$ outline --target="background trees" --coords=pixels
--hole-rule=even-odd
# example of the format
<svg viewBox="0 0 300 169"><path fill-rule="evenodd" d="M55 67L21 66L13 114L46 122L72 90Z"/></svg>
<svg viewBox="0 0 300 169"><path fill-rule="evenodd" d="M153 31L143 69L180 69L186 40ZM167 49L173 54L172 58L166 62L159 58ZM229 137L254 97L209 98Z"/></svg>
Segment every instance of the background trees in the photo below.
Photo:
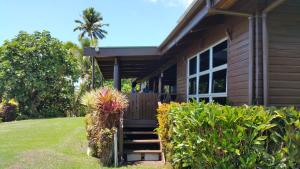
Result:
<svg viewBox="0 0 300 169"><path fill-rule="evenodd" d="M70 41L65 43L64 46L68 51L70 55L72 55L76 60L76 65L79 70L79 74L80 76L78 81L75 85L74 97L73 97L71 110L68 111L68 115L73 115L80 116L84 114L84 111L80 103L81 98L84 93L91 90L92 88L92 66L90 58L83 56L83 48L89 46L90 44L90 40L86 38L79 40L80 44L81 45L78 45ZM103 85L103 80L101 72L98 66L96 66L95 73L95 77L94 79L95 83L95 87L98 88Z"/></svg>
<svg viewBox="0 0 300 169"><path fill-rule="evenodd" d="M36 32L32 34L21 32L15 38L10 41L5 41L0 50L0 95L7 100L14 98L19 104L19 112L23 115L34 118L63 116L66 111L71 107L71 103L74 93L74 84L79 78L80 73L76 58L69 54L61 41L52 37L49 32L45 31L41 32Z"/></svg>
<svg viewBox="0 0 300 169"><path fill-rule="evenodd" d="M50 33L46 31L29 34L25 32L20 32L14 39L5 41L0 48L0 104L3 100L3 105L7 105L9 100L15 100L19 108L18 119L29 118L35 118L65 116L78 116L83 115L84 111L80 103L81 96L87 91L91 91L92 87L98 88L103 85L112 87L112 80L104 81L99 66L95 66L94 87L92 84L92 80L93 59L83 56L83 48L92 46L96 47L98 40L105 37L106 31L101 28L106 25L102 23L103 18L100 13L94 10L94 8L88 8L82 12L82 21L76 20L75 22L79 24L73 31L80 30L79 41L79 45L72 42L68 42L64 43L55 38L51 37ZM131 88L131 80L122 80L122 91L129 92Z"/></svg>
<svg viewBox="0 0 300 169"><path fill-rule="evenodd" d="M91 7L92 8L88 8L83 11L82 16L83 21L77 20L75 20L75 23L79 24L77 25L79 26L75 27L74 31L80 31L79 38L79 40L83 41L81 40L85 37L86 33L90 39L91 44L90 45L94 46L96 49L97 45L98 39L103 39L107 33L103 28L104 26L108 26L108 24L101 23L103 22L103 19L100 13L95 10L95 9ZM93 57L91 57L92 67L92 88L95 88L94 74L95 58Z"/></svg>

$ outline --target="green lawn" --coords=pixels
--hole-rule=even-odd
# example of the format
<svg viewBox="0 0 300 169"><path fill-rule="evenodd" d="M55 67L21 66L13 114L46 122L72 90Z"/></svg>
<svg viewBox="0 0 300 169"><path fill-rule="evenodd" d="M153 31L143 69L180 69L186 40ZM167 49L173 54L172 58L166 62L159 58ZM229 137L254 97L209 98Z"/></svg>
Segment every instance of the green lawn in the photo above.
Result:
<svg viewBox="0 0 300 169"><path fill-rule="evenodd" d="M19 169L50 169L65 168L67 169L72 168L76 169L87 168L85 169L101 168L96 158L88 157L86 154L86 149L87 143L85 135L84 122L84 118L57 118L55 119L29 120L6 123L0 123L0 168ZM123 167L126 168L145 169L150 167L135 166L137 167Z"/></svg>

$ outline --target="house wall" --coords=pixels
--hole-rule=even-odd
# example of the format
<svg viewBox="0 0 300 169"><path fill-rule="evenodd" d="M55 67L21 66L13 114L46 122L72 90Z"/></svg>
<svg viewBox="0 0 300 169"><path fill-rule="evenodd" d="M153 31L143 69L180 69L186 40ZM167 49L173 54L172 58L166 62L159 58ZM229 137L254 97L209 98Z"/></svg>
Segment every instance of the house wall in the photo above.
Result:
<svg viewBox="0 0 300 169"><path fill-rule="evenodd" d="M267 19L269 35L269 72L268 76L269 80L269 87L268 91L269 95L268 100L269 105L274 106L280 106L295 105L300 107L300 9L300 0L289 0L285 2L280 6L276 8L269 14Z"/></svg>
<svg viewBox="0 0 300 169"><path fill-rule="evenodd" d="M232 40L228 40L228 66L227 73L228 78L227 91L229 103L236 105L248 104L248 68L249 61L248 59L249 55L248 38L248 19L239 17L227 17L223 25L216 26L203 33L186 48L178 53L177 60L177 93L182 96L182 101L186 101L187 91L187 59L193 56L214 44L224 38L227 37L226 32L226 28L230 28L231 32Z"/></svg>

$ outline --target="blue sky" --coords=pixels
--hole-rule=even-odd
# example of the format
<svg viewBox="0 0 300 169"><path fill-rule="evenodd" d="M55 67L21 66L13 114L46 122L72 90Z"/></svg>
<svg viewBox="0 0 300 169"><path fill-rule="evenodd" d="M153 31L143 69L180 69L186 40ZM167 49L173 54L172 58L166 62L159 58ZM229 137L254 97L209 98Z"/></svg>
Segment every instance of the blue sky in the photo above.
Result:
<svg viewBox="0 0 300 169"><path fill-rule="evenodd" d="M106 29L109 33L105 39L100 42L100 46L146 46L159 45L175 26L178 20L192 0L0 0L0 45L4 40L13 38L19 31L23 30L31 33L36 30L49 30L53 36L63 41L72 41L77 43L78 32L72 32L75 25L74 20L80 18L82 10L88 7L93 7L100 11L104 18L104 22L110 24Z"/></svg>

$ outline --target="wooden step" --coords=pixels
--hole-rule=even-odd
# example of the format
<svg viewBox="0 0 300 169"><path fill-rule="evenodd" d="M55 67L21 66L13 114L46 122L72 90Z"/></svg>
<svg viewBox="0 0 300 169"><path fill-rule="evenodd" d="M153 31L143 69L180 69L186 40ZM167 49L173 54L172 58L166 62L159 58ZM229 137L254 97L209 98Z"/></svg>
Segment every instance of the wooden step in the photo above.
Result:
<svg viewBox="0 0 300 169"><path fill-rule="evenodd" d="M141 153L154 154L158 154L163 152L160 150L125 150L125 153Z"/></svg>
<svg viewBox="0 0 300 169"><path fill-rule="evenodd" d="M155 143L160 143L160 140L156 139L150 139L148 140L125 140L124 143L127 144L140 144Z"/></svg>
<svg viewBox="0 0 300 169"><path fill-rule="evenodd" d="M133 135L144 135L157 134L155 132L151 131L125 131L124 134Z"/></svg>

